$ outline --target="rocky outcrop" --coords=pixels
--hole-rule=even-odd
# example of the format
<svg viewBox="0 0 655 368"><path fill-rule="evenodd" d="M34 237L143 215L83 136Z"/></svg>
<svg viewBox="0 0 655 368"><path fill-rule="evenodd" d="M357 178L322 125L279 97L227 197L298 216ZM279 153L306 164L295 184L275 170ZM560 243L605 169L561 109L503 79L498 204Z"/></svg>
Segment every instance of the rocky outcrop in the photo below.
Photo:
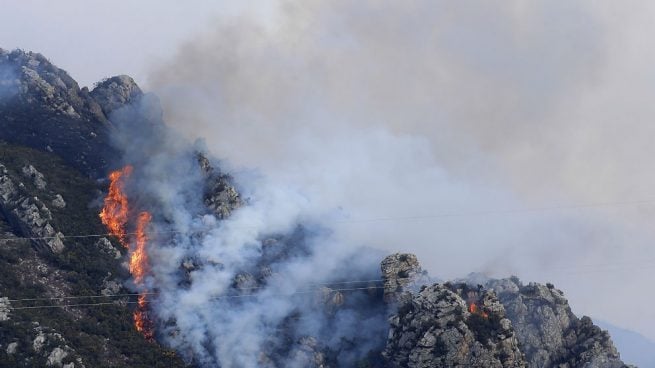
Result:
<svg viewBox="0 0 655 368"><path fill-rule="evenodd" d="M111 256L115 259L119 259L121 256L121 251L114 247L110 241L106 237L102 237L97 240L95 244L95 245L102 253L107 254Z"/></svg>
<svg viewBox="0 0 655 368"><path fill-rule="evenodd" d="M93 99L99 104L104 114L108 117L112 112L121 107L136 101L143 93L136 83L131 77L125 75L121 75L106 79L97 84L90 94Z"/></svg>
<svg viewBox="0 0 655 368"><path fill-rule="evenodd" d="M29 178L37 189L42 190L46 188L47 183L45 182L43 174L37 170L31 165L27 165L22 168L22 172L25 177Z"/></svg>
<svg viewBox="0 0 655 368"><path fill-rule="evenodd" d="M75 368L84 368L85 366L81 358L76 354L75 350L71 348L61 334L51 329L36 325L33 330L36 335L33 340L31 348L35 354L42 356L46 359L45 365L48 367Z"/></svg>
<svg viewBox="0 0 655 368"><path fill-rule="evenodd" d="M526 365L510 320L506 318L504 309L492 291L484 291L480 296L479 309L470 310L465 299L459 294L466 291L466 287L458 289L450 285L434 284L413 295L411 299L399 305L397 313L390 318L390 329L386 347L383 354L390 367L426 368L431 367L496 367L525 367Z"/></svg>
<svg viewBox="0 0 655 368"><path fill-rule="evenodd" d="M52 213L38 197L26 195L23 190L24 185L21 183L16 184L12 179L6 167L0 163L0 210L15 228L18 228L23 235L34 239L31 240L40 248L46 248L55 253L59 253L64 249L63 234L55 229L51 223L52 219ZM35 179L38 183L45 182L42 175L30 165L31 170L28 170L30 177ZM26 172L25 167L22 172Z"/></svg>
<svg viewBox="0 0 655 368"><path fill-rule="evenodd" d="M381 268L384 285L384 299L396 312L389 319L390 327L387 342L383 355L389 367L406 367L417 368L438 366L443 367L469 366L482 367L525 367L525 361L512 327L511 321L506 317L504 308L492 291L469 287L465 284L434 284L416 289L416 284L427 278L414 254L393 254L382 261Z"/></svg>
<svg viewBox="0 0 655 368"><path fill-rule="evenodd" d="M524 286L517 278L492 280L487 283L487 287L496 291L510 318L527 359L529 368L548 368L552 367L563 368L614 368L627 367L622 361L607 332L594 325L589 317L578 318L573 314L563 293L550 284L544 285L533 283Z"/></svg>
<svg viewBox="0 0 655 368"><path fill-rule="evenodd" d="M214 169L209 160L202 152L196 155L200 169L206 179L206 184L204 198L204 202L207 208L219 219L225 219L236 209L243 205L240 194L232 184L232 180L231 176L222 173Z"/></svg>
<svg viewBox="0 0 655 368"><path fill-rule="evenodd" d="M416 276L399 279L399 275L420 275L420 265L413 255L395 254L382 261L382 271L385 284L385 298L397 311L390 319L390 329L386 347L383 354L389 365L393 367L447 367L464 366L487 367L568 368L620 368L627 367L622 361L607 332L594 325L588 317L577 318L572 312L562 292L550 284L543 285L535 283L524 285L516 278L495 280L476 275L467 282L436 284L422 287L420 292L397 281L408 279L415 283Z"/></svg>
<svg viewBox="0 0 655 368"><path fill-rule="evenodd" d="M9 312L10 314L10 305L9 298L5 297L0 297L0 322L2 322L6 321L10 319Z"/></svg>
<svg viewBox="0 0 655 368"><path fill-rule="evenodd" d="M113 128L110 114L121 107L131 104L138 100L143 94L134 81L126 76L118 76L101 81L91 92L87 87L82 88L63 70L56 67L40 54L19 50L7 51L0 48L0 140L30 147L44 151L56 153L71 165L92 177L103 177L108 167L108 158L117 157L118 153L110 141L110 132Z"/></svg>
<svg viewBox="0 0 655 368"><path fill-rule="evenodd" d="M422 282L427 282L425 273L421 268L416 256L412 254L405 254L397 253L386 257L381 263L381 272L384 285L384 301L389 302L398 301L404 292L416 287Z"/></svg>

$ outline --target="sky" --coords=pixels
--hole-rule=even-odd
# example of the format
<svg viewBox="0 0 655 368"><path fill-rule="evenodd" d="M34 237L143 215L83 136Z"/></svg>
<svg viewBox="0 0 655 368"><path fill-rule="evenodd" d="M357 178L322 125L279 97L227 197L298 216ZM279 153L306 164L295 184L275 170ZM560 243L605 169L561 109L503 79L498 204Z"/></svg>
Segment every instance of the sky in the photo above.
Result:
<svg viewBox="0 0 655 368"><path fill-rule="evenodd" d="M85 86L115 74L131 74L143 88L160 95L168 123L192 139L203 138L209 148L240 178L255 170L307 197L312 205L335 215L330 225L344 241L380 247L385 250L414 252L433 275L448 279L476 271L499 277L516 274L526 281L552 282L565 292L575 312L599 318L655 339L655 297L650 291L655 258L655 179L651 157L655 157L652 97L655 91L655 48L650 39L655 27L655 6L648 2L568 1L527 2L519 1L462 2L422 1L200 1L196 2L158 1L58 1L5 2L0 17L0 47L39 51Z"/></svg>

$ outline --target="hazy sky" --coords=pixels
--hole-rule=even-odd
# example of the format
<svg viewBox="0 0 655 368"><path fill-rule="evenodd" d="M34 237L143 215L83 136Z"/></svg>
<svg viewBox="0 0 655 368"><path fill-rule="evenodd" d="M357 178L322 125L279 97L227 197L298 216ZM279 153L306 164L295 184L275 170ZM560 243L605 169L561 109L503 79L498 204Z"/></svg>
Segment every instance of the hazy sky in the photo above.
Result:
<svg viewBox="0 0 655 368"><path fill-rule="evenodd" d="M388 250L414 251L435 276L454 277L478 270L498 277L515 273L527 280L555 282L568 296L575 310L655 337L655 315L651 281L655 258L655 203L634 201L655 200L654 143L655 48L651 38L655 31L655 12L650 2L500 1L496 2L388 1L285 1L280 8L264 2L232 1L25 1L3 2L0 17L0 47L39 51L85 86L114 74L128 74L161 96L169 123L193 136L205 138L211 150L235 168L253 167L281 182L296 187L321 208L341 208L352 220L469 213L440 219L337 225L342 236L356 242L376 244ZM513 213L507 210L536 208L544 210Z"/></svg>
<svg viewBox="0 0 655 368"><path fill-rule="evenodd" d="M119 74L128 74L143 84L150 66L175 52L180 42L209 27L219 15L234 15L247 8L251 11L266 13L267 6L264 2L244 1L225 1L203 0L188 2L169 0L99 0L95 1L77 0L67 0L54 2L46 0L2 0L0 16L0 47L7 49L19 48L42 53L57 65L66 70L83 86L89 86L103 78Z"/></svg>

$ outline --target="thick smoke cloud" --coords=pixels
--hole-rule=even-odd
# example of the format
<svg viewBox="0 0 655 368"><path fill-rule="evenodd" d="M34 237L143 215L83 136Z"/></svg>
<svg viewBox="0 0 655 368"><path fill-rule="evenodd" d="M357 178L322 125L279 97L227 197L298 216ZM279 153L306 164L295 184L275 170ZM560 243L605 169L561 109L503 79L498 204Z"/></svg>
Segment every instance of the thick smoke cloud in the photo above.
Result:
<svg viewBox="0 0 655 368"><path fill-rule="evenodd" d="M153 222L149 228L148 275L144 283L131 286L138 292L157 292L148 299L159 340L176 349L188 360L201 366L242 367L308 367L320 354L342 366L352 366L370 351L382 348L386 335L386 306L381 301L381 292L374 280L380 279L379 262L383 256L380 252L336 240L318 220L319 216L336 216L329 211L319 212L300 191L272 182L257 172L240 173L239 189L246 203L225 219L210 211L204 201L207 186L214 178L200 164L198 153L207 151L201 141L192 144L164 126L157 98L147 94L135 102L114 112L110 118L116 128L113 142L124 154L120 163L134 166L127 189L132 212L147 210L153 214ZM371 280L356 283L351 280Z"/></svg>
<svg viewBox="0 0 655 368"><path fill-rule="evenodd" d="M644 320L653 302L648 283L653 258L653 203L631 203L654 198L655 177L648 158L653 155L653 73L654 51L648 40L653 10L649 4L600 2L451 2L417 1L285 1L269 17L243 16L220 19L214 32L198 36L181 47L176 58L153 72L149 85L162 97L167 122L192 137L204 137L210 150L239 172L243 168L256 168L273 183L294 189L306 198L309 213L324 213L326 209L338 209L325 220L331 224L340 243L373 245L388 250L414 251L432 273L446 279L477 270L495 276L517 274L526 280L552 281L566 292L576 310L653 336L654 322Z"/></svg>

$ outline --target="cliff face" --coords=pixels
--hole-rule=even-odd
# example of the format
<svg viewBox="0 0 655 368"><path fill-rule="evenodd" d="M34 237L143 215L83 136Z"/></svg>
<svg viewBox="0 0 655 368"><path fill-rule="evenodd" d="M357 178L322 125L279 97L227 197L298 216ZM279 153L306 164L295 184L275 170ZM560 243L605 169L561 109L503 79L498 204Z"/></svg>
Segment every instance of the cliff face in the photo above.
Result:
<svg viewBox="0 0 655 368"><path fill-rule="evenodd" d="M536 283L523 284L516 278L489 281L486 286L496 291L512 322L517 335L522 344L530 367L540 368L545 367L560 367L564 368L583 367L616 368L625 366L622 361L607 332L594 325L589 317L578 318L572 312L562 292L550 284L544 285Z"/></svg>
<svg viewBox="0 0 655 368"><path fill-rule="evenodd" d="M409 300L400 304L397 313L390 320L390 330L384 355L390 367L431 367L438 366L447 367L466 366L499 368L504 367L525 367L526 365L511 323L506 317L504 308L492 291L477 292L479 310L470 310L461 294L470 292L464 288L457 288L451 285L434 284L423 288Z"/></svg>
<svg viewBox="0 0 655 368"><path fill-rule="evenodd" d="M116 76L98 83L92 91L79 87L71 77L39 54L0 50L0 271L0 367L48 366L74 368L97 366L130 367L165 367L186 365L177 354L184 355L189 365L199 364L188 351L173 352L146 340L133 328L131 299L115 295L131 292L125 286L130 276L123 263L125 251L112 237L66 237L70 235L106 233L96 214L106 183L92 179L104 177L114 158L120 156L113 139L131 139L117 134L118 124L128 121L144 129L161 123L161 112L154 97L143 93L129 76ZM624 367L608 334L594 325L588 317L576 318L561 292L551 285L523 284L517 279L485 280L479 285L465 282L435 283L420 266L416 255L396 253L382 260L380 272L366 278L373 281L354 285L350 291L342 291L344 283L325 284L310 294L301 294L328 324L347 314L359 329L371 329L359 338L327 342L325 336L294 335L294 325L303 322L299 315L289 314L259 358L261 367L281 367L290 359L305 367L339 367L339 355L353 355L358 367L448 367L613 368ZM232 279L230 292L235 296L250 294L267 283L286 260L302 258L310 251L301 245L310 234L300 225L291 234L272 234L261 239L260 252ZM247 204L232 183L232 179L201 154L195 156L204 185L201 197L205 212L219 220L227 218L237 209ZM222 267L219 263L196 257L182 260L178 272L187 278L180 283L181 288L192 282L192 273L204 267ZM176 336L175 320L162 322L162 333ZM222 306L242 308L242 299L233 298ZM106 302L100 309L66 305ZM32 309L23 307L61 304L62 308ZM138 157L140 146L132 144L133 155Z"/></svg>
<svg viewBox="0 0 655 368"><path fill-rule="evenodd" d="M579 367L612 368L627 367L622 361L607 332L594 325L589 317L578 318L573 314L563 293L550 284L544 285L533 283L524 286L517 278L489 280L483 285L471 285L464 282L439 284L416 288L417 275L421 275L420 266L413 255L396 254L386 258L382 263L382 274L386 276L385 285L397 285L400 281L404 284L403 288L384 289L398 296L397 311L390 319L390 331L384 355L390 366L397 367L459 366L492 367L569 368Z"/></svg>
<svg viewBox="0 0 655 368"><path fill-rule="evenodd" d="M0 49L0 118L2 125L0 132L0 140L54 153L88 176L96 178L105 174L111 157L116 157L117 152L110 143L110 132L113 128L109 116L115 110L139 99L143 94L131 77L123 76L113 77L101 82L90 92L86 87L82 88L63 70L56 67L40 54L18 50L8 51Z"/></svg>

